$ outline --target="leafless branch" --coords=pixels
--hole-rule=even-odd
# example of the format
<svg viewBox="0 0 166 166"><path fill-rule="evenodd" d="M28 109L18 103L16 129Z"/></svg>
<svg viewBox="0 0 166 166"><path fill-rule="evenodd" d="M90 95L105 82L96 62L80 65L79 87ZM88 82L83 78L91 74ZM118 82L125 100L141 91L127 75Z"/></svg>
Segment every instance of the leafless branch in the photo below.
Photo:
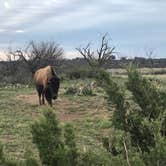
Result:
<svg viewBox="0 0 166 166"><path fill-rule="evenodd" d="M33 41L32 40L24 50L17 50L13 52L12 50L10 53L11 56L12 54L15 58L16 56L18 60L23 62L28 65L27 66L32 74L34 73L37 68L42 67L48 65L60 65L60 61L64 58L62 57L63 53L63 49L58 46L55 42L44 42L36 43Z"/></svg>
<svg viewBox="0 0 166 166"><path fill-rule="evenodd" d="M131 166L129 159L128 152L125 140L124 138L123 143L126 155L126 158L128 166Z"/></svg>
<svg viewBox="0 0 166 166"><path fill-rule="evenodd" d="M113 56L114 58L116 53L115 51L115 47L113 47L109 46L108 34L106 34L102 37L101 41L100 48L95 51L92 51L90 46L92 45L89 42L86 47L81 47L75 49L81 54L91 67L97 66L98 67L103 67L106 62L112 60Z"/></svg>

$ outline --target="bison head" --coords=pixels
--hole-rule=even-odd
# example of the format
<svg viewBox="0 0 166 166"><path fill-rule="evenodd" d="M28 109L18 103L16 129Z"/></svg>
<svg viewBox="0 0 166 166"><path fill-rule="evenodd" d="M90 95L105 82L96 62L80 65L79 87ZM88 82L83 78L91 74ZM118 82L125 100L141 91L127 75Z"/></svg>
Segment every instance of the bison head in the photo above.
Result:
<svg viewBox="0 0 166 166"><path fill-rule="evenodd" d="M48 86L47 86L50 96L50 98L55 99L53 100L57 99L58 95L59 86L60 84L60 80L57 76L53 76L48 82Z"/></svg>

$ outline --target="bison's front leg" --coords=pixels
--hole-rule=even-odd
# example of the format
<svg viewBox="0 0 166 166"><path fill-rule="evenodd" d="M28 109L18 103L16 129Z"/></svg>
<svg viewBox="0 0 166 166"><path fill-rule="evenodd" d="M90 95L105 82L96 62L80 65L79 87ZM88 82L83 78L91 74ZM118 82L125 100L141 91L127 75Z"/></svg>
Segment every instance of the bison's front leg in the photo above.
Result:
<svg viewBox="0 0 166 166"><path fill-rule="evenodd" d="M51 93L49 89L46 89L45 93L45 97L49 105L52 107L52 100Z"/></svg>
<svg viewBox="0 0 166 166"><path fill-rule="evenodd" d="M52 107L52 99L48 99L50 100L47 100L49 105Z"/></svg>
<svg viewBox="0 0 166 166"><path fill-rule="evenodd" d="M52 107L52 100L49 96L45 95L47 101L50 106Z"/></svg>

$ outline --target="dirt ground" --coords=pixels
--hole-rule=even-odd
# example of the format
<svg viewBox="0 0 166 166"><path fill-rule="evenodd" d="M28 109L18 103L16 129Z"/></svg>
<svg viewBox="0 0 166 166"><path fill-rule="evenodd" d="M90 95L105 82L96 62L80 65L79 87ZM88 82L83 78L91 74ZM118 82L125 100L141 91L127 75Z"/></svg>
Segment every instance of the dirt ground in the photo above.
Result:
<svg viewBox="0 0 166 166"><path fill-rule="evenodd" d="M81 97L77 97L80 99L75 101L65 96L61 95L60 95L56 101L53 101L53 108L55 109L58 119L62 122L68 122L76 120L82 119L86 116L92 117L95 115L100 114L100 117L104 118L104 119L108 117L107 111L104 105L105 102L102 98L102 100L95 96L96 97L89 97L89 101L88 98L86 101L85 99L82 101ZM31 94L24 95L20 95L16 98L19 100L23 102L31 105L37 107L43 107L39 105L38 97L36 93L34 92ZM38 116L34 112L32 116ZM46 105L48 105L47 103L46 101Z"/></svg>

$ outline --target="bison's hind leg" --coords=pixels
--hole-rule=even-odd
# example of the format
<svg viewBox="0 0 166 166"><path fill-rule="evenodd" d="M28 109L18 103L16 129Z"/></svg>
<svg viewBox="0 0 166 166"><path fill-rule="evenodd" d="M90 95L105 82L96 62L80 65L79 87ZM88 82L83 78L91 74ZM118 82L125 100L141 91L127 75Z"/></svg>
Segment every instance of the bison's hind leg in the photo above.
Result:
<svg viewBox="0 0 166 166"><path fill-rule="evenodd" d="M43 86L40 85L36 86L36 88L38 93L39 99L39 104L41 105L42 104L41 97L43 90Z"/></svg>
<svg viewBox="0 0 166 166"><path fill-rule="evenodd" d="M44 94L46 93L42 92L42 104L45 104Z"/></svg>

